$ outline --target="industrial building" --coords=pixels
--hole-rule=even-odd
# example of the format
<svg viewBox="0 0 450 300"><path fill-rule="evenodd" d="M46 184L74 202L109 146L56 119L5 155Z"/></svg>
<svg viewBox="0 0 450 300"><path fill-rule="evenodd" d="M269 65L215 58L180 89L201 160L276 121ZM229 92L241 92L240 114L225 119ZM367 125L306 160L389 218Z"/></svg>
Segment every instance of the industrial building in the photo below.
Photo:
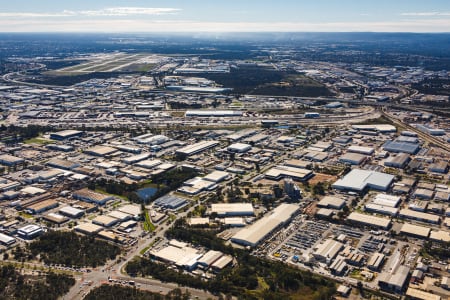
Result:
<svg viewBox="0 0 450 300"><path fill-rule="evenodd" d="M414 192L413 196L414 198L418 198L428 200L432 199L435 191L423 188L417 188Z"/></svg>
<svg viewBox="0 0 450 300"><path fill-rule="evenodd" d="M180 209L188 204L188 201L184 198L168 194L157 199L153 202L153 205L159 207L163 209L176 210Z"/></svg>
<svg viewBox="0 0 450 300"><path fill-rule="evenodd" d="M437 242L447 243L450 242L450 234L448 231L440 230L432 230L430 234L430 240Z"/></svg>
<svg viewBox="0 0 450 300"><path fill-rule="evenodd" d="M398 215L399 217L429 223L435 224L439 224L440 222L440 217L436 215L426 213L412 210L410 209L401 209Z"/></svg>
<svg viewBox="0 0 450 300"><path fill-rule="evenodd" d="M429 166L428 170L431 172L442 174L447 174L448 170L448 162L444 161L439 161L441 162L437 162Z"/></svg>
<svg viewBox="0 0 450 300"><path fill-rule="evenodd" d="M368 268L373 271L379 271L385 260L385 255L381 253L375 252L369 259L367 265Z"/></svg>
<svg viewBox="0 0 450 300"><path fill-rule="evenodd" d="M117 150L117 149L107 146L101 145L97 146L95 146L84 150L84 153L95 156L97 156L101 157L108 156L118 151Z"/></svg>
<svg viewBox="0 0 450 300"><path fill-rule="evenodd" d="M441 297L438 295L432 294L428 292L414 288L410 287L409 286L406 292L406 297L407 295L408 299L421 300L441 300Z"/></svg>
<svg viewBox="0 0 450 300"><path fill-rule="evenodd" d="M406 266L400 265L395 269L390 272L384 272L379 275L378 279L379 279L378 283L381 289L395 292L400 293L404 290L409 274L410 269Z"/></svg>
<svg viewBox="0 0 450 300"><path fill-rule="evenodd" d="M31 214L38 214L43 212L54 208L58 206L59 205L58 201L57 201L53 199L49 199L41 201L40 201L31 205L24 207L27 212Z"/></svg>
<svg viewBox="0 0 450 300"><path fill-rule="evenodd" d="M345 206L346 202L345 200L337 197L331 196L326 196L322 198L317 204L318 207L335 209L339 210L343 208Z"/></svg>
<svg viewBox="0 0 450 300"><path fill-rule="evenodd" d="M1 155L0 156L0 164L8 166L13 166L15 165L24 163L25 160L22 158L17 157L7 154L3 154Z"/></svg>
<svg viewBox="0 0 450 300"><path fill-rule="evenodd" d="M208 150L219 145L219 142L215 141L202 141L197 143L183 147L177 150L176 149L176 154L180 156L185 157L200 153L204 151Z"/></svg>
<svg viewBox="0 0 450 300"><path fill-rule="evenodd" d="M242 153L248 152L253 147L249 144L241 143L234 143L227 147L227 149L229 152Z"/></svg>
<svg viewBox="0 0 450 300"><path fill-rule="evenodd" d="M98 225L105 227L110 227L118 223L119 220L115 218L109 216L103 215L99 215L92 220L92 223Z"/></svg>
<svg viewBox="0 0 450 300"><path fill-rule="evenodd" d="M84 234L95 234L99 232L104 229L103 227L95 224L89 223L82 223L78 225L74 228L74 230Z"/></svg>
<svg viewBox="0 0 450 300"><path fill-rule="evenodd" d="M276 208L265 216L257 221L253 224L248 227L241 230L231 237L232 242L246 246L254 247L258 245L261 241L278 228L285 225L294 216L298 213L300 209L298 205L290 204L282 204Z"/></svg>
<svg viewBox="0 0 450 300"><path fill-rule="evenodd" d="M356 153L347 153L343 155L339 158L339 160L340 162L352 165L359 165L363 163L367 158L367 156L362 154Z"/></svg>
<svg viewBox="0 0 450 300"><path fill-rule="evenodd" d="M129 214L121 212L121 211L116 210L108 213L107 216L118 220L120 222L124 222L130 220L132 218Z"/></svg>
<svg viewBox="0 0 450 300"><path fill-rule="evenodd" d="M83 133L82 131L72 130L65 130L57 132L54 133L50 133L50 139L62 141L63 140L80 137L84 134Z"/></svg>
<svg viewBox="0 0 450 300"><path fill-rule="evenodd" d="M60 209L59 212L60 213L71 218L79 218L83 216L85 212L82 210L71 206L67 206Z"/></svg>
<svg viewBox="0 0 450 300"><path fill-rule="evenodd" d="M47 165L52 167L67 170L72 170L81 166L79 163L62 159L55 158L50 160L47 163Z"/></svg>
<svg viewBox="0 0 450 300"><path fill-rule="evenodd" d="M310 170L299 168L278 165L278 166L272 168L265 173L265 177L272 180L280 180L286 177L289 177L295 180L303 181L307 180L313 176L313 172Z"/></svg>
<svg viewBox="0 0 450 300"><path fill-rule="evenodd" d="M357 212L353 212L347 217L347 221L358 224L366 226L384 229L388 229L391 225L391 220L386 218L376 217L371 215L363 214Z"/></svg>
<svg viewBox="0 0 450 300"><path fill-rule="evenodd" d="M44 233L44 232L43 228L37 225L31 224L23 227L19 228L17 232L19 236L25 239L32 239Z"/></svg>
<svg viewBox="0 0 450 300"><path fill-rule="evenodd" d="M242 111L224 110L187 110L185 114L185 117L238 117L242 116L243 112Z"/></svg>
<svg viewBox="0 0 450 300"><path fill-rule="evenodd" d="M118 211L131 215L134 220L138 220L140 219L141 211L141 207L138 205L131 204L127 204L118 208Z"/></svg>
<svg viewBox="0 0 450 300"><path fill-rule="evenodd" d="M230 178L230 174L228 172L222 171L213 171L213 172L203 177L203 180L211 181L212 182L217 183L221 182Z"/></svg>
<svg viewBox="0 0 450 300"><path fill-rule="evenodd" d="M5 246L9 246L15 243L16 242L15 238L12 237L2 233L0 233L0 243Z"/></svg>
<svg viewBox="0 0 450 300"><path fill-rule="evenodd" d="M376 204L382 206L394 207L398 207L399 204L401 200L401 198L397 196L385 194L383 193L378 193L372 201L373 204Z"/></svg>
<svg viewBox="0 0 450 300"><path fill-rule="evenodd" d="M385 191L388 190L395 177L395 176L379 172L359 169L353 169L346 175L342 178L336 181L332 186L333 188L341 190L348 190L352 191L361 192L368 188Z"/></svg>
<svg viewBox="0 0 450 300"><path fill-rule="evenodd" d="M107 203L106 202L114 199L114 196L102 194L85 188L74 192L72 195L73 198L79 200L99 205L103 205Z"/></svg>
<svg viewBox="0 0 450 300"><path fill-rule="evenodd" d="M375 151L374 148L370 147L361 146L357 146L353 145L348 148L347 151L353 153L357 153L365 155L372 155L374 152Z"/></svg>
<svg viewBox="0 0 450 300"><path fill-rule="evenodd" d="M408 164L411 159L410 160L410 155L406 153L400 153L398 154L390 157L385 160L384 165L390 167L396 168L400 168L402 169Z"/></svg>
<svg viewBox="0 0 450 300"><path fill-rule="evenodd" d="M406 142L386 141L384 145L383 146L383 150L396 153L402 153L415 154L419 151L420 147L418 144L415 144Z"/></svg>
<svg viewBox="0 0 450 300"><path fill-rule="evenodd" d="M177 191L183 193L190 195L196 195L204 191L210 191L214 190L217 186L218 185L214 182L208 180L204 180L204 178L200 177L195 177L191 179L184 182L182 187L178 188Z"/></svg>
<svg viewBox="0 0 450 300"><path fill-rule="evenodd" d="M57 224L61 224L66 222L70 219L60 214L51 212L46 215L45 214L42 218L47 221Z"/></svg>
<svg viewBox="0 0 450 300"><path fill-rule="evenodd" d="M323 243L319 245L315 251L313 253L314 258L319 261L327 262L328 264L337 256L339 252L343 249L344 245L341 243L332 239L328 239L323 242Z"/></svg>
<svg viewBox="0 0 450 300"><path fill-rule="evenodd" d="M166 263L174 265L181 268L185 268L189 270L192 270L196 268L198 263L198 259L202 257L202 254L199 253L197 249L186 246L178 247L171 245L163 248L159 250L154 250L150 252L150 256L155 259L162 261Z"/></svg>
<svg viewBox="0 0 450 300"><path fill-rule="evenodd" d="M392 216L396 216L399 210L398 208L387 206L380 205L372 203L367 203L369 204L365 204L365 211L373 213L377 213Z"/></svg>
<svg viewBox="0 0 450 300"><path fill-rule="evenodd" d="M223 253L219 251L211 250L210 250L202 256L198 261L198 264L205 268L206 269L208 268L215 262L223 256Z"/></svg>
<svg viewBox="0 0 450 300"><path fill-rule="evenodd" d="M254 209L251 203L215 203L211 204L211 214L216 213L219 217L236 216L254 216Z"/></svg>
<svg viewBox="0 0 450 300"><path fill-rule="evenodd" d="M425 239L429 237L431 229L427 227L420 226L407 223L403 223L402 228L400 230L401 233L412 236Z"/></svg>

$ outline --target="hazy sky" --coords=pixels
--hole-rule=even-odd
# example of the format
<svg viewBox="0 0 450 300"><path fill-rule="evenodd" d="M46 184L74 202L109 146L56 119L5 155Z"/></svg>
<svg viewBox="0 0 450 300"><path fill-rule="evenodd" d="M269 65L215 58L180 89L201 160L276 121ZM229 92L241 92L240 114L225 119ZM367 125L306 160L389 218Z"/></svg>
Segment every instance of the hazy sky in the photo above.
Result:
<svg viewBox="0 0 450 300"><path fill-rule="evenodd" d="M132 0L128 1L118 0L75 0L71 1L59 0L0 0L0 32L149 32L218 31L233 32L242 31L246 32L261 31L370 31L393 32L450 32L450 0L285 0L278 1L258 0L176 0L154 1Z"/></svg>

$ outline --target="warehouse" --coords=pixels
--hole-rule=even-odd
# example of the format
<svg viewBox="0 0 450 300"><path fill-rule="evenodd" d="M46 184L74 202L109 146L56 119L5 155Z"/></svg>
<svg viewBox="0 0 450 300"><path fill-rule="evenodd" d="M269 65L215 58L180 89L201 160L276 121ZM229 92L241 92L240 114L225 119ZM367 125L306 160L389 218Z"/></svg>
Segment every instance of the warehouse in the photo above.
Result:
<svg viewBox="0 0 450 300"><path fill-rule="evenodd" d="M409 162L411 160L409 154L405 153L399 153L398 155L392 156L385 160L384 165L390 167L403 169Z"/></svg>
<svg viewBox="0 0 450 300"><path fill-rule="evenodd" d="M48 161L47 164L49 166L66 170L71 170L81 166L80 164L75 162L61 159L55 158Z"/></svg>
<svg viewBox="0 0 450 300"><path fill-rule="evenodd" d="M401 135L402 136L398 136L395 140L397 142L403 142L416 144L419 143L419 139L416 137L405 136Z"/></svg>
<svg viewBox="0 0 450 300"><path fill-rule="evenodd" d="M59 205L58 201L57 201L53 199L46 199L48 200L41 201L33 204L26 207L25 208L26 211L31 214L38 214L43 212L54 208L58 206Z"/></svg>
<svg viewBox="0 0 450 300"><path fill-rule="evenodd" d="M347 153L343 155L339 158L339 160L340 162L352 165L359 165L363 163L367 158L365 155L357 153Z"/></svg>
<svg viewBox="0 0 450 300"><path fill-rule="evenodd" d="M347 221L354 223L360 224L366 226L378 228L387 229L389 228L391 224L391 220L386 218L376 217L371 215L363 214L357 212L353 212L347 217Z"/></svg>
<svg viewBox="0 0 450 300"><path fill-rule="evenodd" d="M229 152L242 153L249 152L247 151L251 150L252 146L248 144L242 143L234 143L227 147L227 149Z"/></svg>
<svg viewBox="0 0 450 300"><path fill-rule="evenodd" d="M17 231L19 236L25 239L32 239L44 233L44 232L43 228L37 225L31 224L18 229L18 231Z"/></svg>
<svg viewBox="0 0 450 300"><path fill-rule="evenodd" d="M103 215L99 215L92 220L92 223L98 225L105 227L110 227L118 223L120 221L117 219L109 216Z"/></svg>
<svg viewBox="0 0 450 300"><path fill-rule="evenodd" d="M198 261L198 263L206 269L208 268L215 262L223 256L223 253L219 251L211 250L210 250L202 256Z"/></svg>
<svg viewBox="0 0 450 300"><path fill-rule="evenodd" d="M399 217L404 218L410 219L423 222L435 224L439 224L440 222L440 217L435 215L416 211L408 209L401 209L399 213Z"/></svg>
<svg viewBox="0 0 450 300"><path fill-rule="evenodd" d="M217 183L221 182L230 178L230 174L228 172L220 171L213 171L213 172L203 177L203 180L211 181L212 182Z"/></svg>
<svg viewBox="0 0 450 300"><path fill-rule="evenodd" d="M375 124L371 125L352 125L352 128L357 130L361 130L376 131L383 133L392 133L397 131L396 127L392 125L386 124Z"/></svg>
<svg viewBox="0 0 450 300"><path fill-rule="evenodd" d="M379 204L370 203L365 205L365 211L373 213L377 213L392 216L396 216L398 212L399 209L394 207L378 205Z"/></svg>
<svg viewBox="0 0 450 300"><path fill-rule="evenodd" d="M180 156L185 157L200 153L207 150L217 146L218 144L219 146L219 142L215 141L204 141L183 147L177 150L176 149L176 154Z"/></svg>
<svg viewBox="0 0 450 300"><path fill-rule="evenodd" d="M25 160L21 158L6 154L2 154L1 156L0 154L0 164L8 166L13 166L15 165L24 163Z"/></svg>
<svg viewBox="0 0 450 300"><path fill-rule="evenodd" d="M84 152L84 153L95 156L99 156L102 157L110 155L118 151L117 150L117 149L107 146L99 145L100 146L96 146L86 149Z"/></svg>
<svg viewBox="0 0 450 300"><path fill-rule="evenodd" d="M231 264L232 264L233 260L234 259L230 256L228 255L224 255L216 261L211 265L211 267L215 272L219 272L220 271Z"/></svg>
<svg viewBox="0 0 450 300"><path fill-rule="evenodd" d="M332 186L333 188L341 190L347 190L361 192L368 188L385 191L389 188L395 177L395 176L379 172L359 169L353 169L346 175L342 178L336 181Z"/></svg>
<svg viewBox="0 0 450 300"><path fill-rule="evenodd" d="M301 168L297 168L285 166L281 166L279 165L273 168L272 168L265 173L265 177L272 180L280 180L286 177L289 177L295 180L305 181L312 177L313 176L313 172L309 170Z"/></svg>
<svg viewBox="0 0 450 300"><path fill-rule="evenodd" d="M187 110L185 114L185 117L237 117L242 116L243 113L241 111L225 110Z"/></svg>
<svg viewBox="0 0 450 300"><path fill-rule="evenodd" d="M141 153L142 149L139 147L137 147L129 145L118 144L114 144L114 147L118 150L125 152L134 153L132 154L137 154Z"/></svg>
<svg viewBox="0 0 450 300"><path fill-rule="evenodd" d="M69 219L66 217L60 214L56 213L50 213L48 214L43 216L43 219L56 224L61 224L68 221Z"/></svg>
<svg viewBox="0 0 450 300"><path fill-rule="evenodd" d="M401 200L401 198L397 196L385 194L383 193L378 193L372 201L373 204L382 205L380 206L396 207L398 206Z"/></svg>
<svg viewBox="0 0 450 300"><path fill-rule="evenodd" d="M0 233L0 242L2 245L9 246L15 243L17 241L14 238L2 233Z"/></svg>
<svg viewBox="0 0 450 300"><path fill-rule="evenodd" d="M65 130L57 132L53 133L50 133L50 139L62 141L68 139L81 137L83 134L83 132L82 131L72 130Z"/></svg>
<svg viewBox="0 0 450 300"><path fill-rule="evenodd" d="M410 287L409 286L406 292L406 296L409 298L407 299L429 300L441 300L441 297L438 295L433 294L425 291Z"/></svg>
<svg viewBox="0 0 450 300"><path fill-rule="evenodd" d="M400 265L391 272L384 272L379 275L379 281L378 283L381 289L385 290L392 291L399 293L403 291L408 278L410 269L406 266Z"/></svg>
<svg viewBox="0 0 450 300"><path fill-rule="evenodd" d="M124 242L125 244L126 239L123 237L114 233L115 232L105 230L102 230L96 234L101 238L114 242L123 244Z"/></svg>
<svg viewBox="0 0 450 300"><path fill-rule="evenodd" d="M345 206L346 202L345 200L337 197L330 196L326 196L320 200L317 205L318 207L329 208L340 210L341 209Z"/></svg>
<svg viewBox="0 0 450 300"><path fill-rule="evenodd" d="M362 154L367 155L372 155L374 152L375 151L374 148L370 147L358 146L351 146L346 150L349 152Z"/></svg>
<svg viewBox="0 0 450 300"><path fill-rule="evenodd" d="M343 249L344 245L341 243L332 239L327 239L326 241L319 245L315 251L314 250L313 255L316 260L325 262L328 264L336 257L339 252Z"/></svg>
<svg viewBox="0 0 450 300"><path fill-rule="evenodd" d="M169 245L168 246L156 251L154 250L149 253L151 257L161 261L191 270L195 269L197 265L197 261L202 255L198 253L197 249L186 246L181 248Z"/></svg>
<svg viewBox="0 0 450 300"><path fill-rule="evenodd" d="M448 170L448 162L444 161L440 161L442 162L437 162L429 166L429 171L432 172L442 174L447 174Z"/></svg>
<svg viewBox="0 0 450 300"><path fill-rule="evenodd" d="M131 215L121 212L117 210L116 210L107 214L108 217L114 218L118 220L119 222L123 222L127 221L131 219Z"/></svg>
<svg viewBox="0 0 450 300"><path fill-rule="evenodd" d="M432 230L430 236L430 240L434 241L439 242L447 243L450 242L450 234L448 231L440 230Z"/></svg>
<svg viewBox="0 0 450 300"><path fill-rule="evenodd" d="M414 193L413 196L413 197L422 199L429 200L433 198L434 192L434 191L428 189L422 188L417 188Z"/></svg>
<svg viewBox="0 0 450 300"><path fill-rule="evenodd" d="M89 223L81 223L75 227L75 230L81 233L88 234L95 234L103 230L103 227L95 224Z"/></svg>
<svg viewBox="0 0 450 300"><path fill-rule="evenodd" d="M146 159L150 157L151 154L149 153L143 153L141 154L135 155L128 157L124 158L123 161L124 163L129 164L134 164L141 161Z"/></svg>
<svg viewBox="0 0 450 300"><path fill-rule="evenodd" d="M402 153L415 154L419 151L420 147L418 144L409 143L403 142L390 141L386 141L384 145L383 144L383 149L386 151L397 153Z"/></svg>
<svg viewBox="0 0 450 300"><path fill-rule="evenodd" d="M83 216L85 211L71 206L67 206L60 209L59 212L60 213L71 218L79 218Z"/></svg>
<svg viewBox="0 0 450 300"><path fill-rule="evenodd" d="M131 215L133 219L138 220L140 219L141 211L141 207L138 205L128 204L118 208L118 211Z"/></svg>
<svg viewBox="0 0 450 300"><path fill-rule="evenodd" d="M401 230L400 228L400 233L420 238L422 238L427 239L430 234L431 229L427 227L419 226L407 223L404 223L402 226Z"/></svg>
<svg viewBox="0 0 450 300"><path fill-rule="evenodd" d="M213 182L206 180L205 180L201 177L195 177L185 182L184 182L182 187L178 188L178 192L184 193L190 195L196 195L204 191L210 191L214 190L217 186L217 184Z"/></svg>
<svg viewBox="0 0 450 300"><path fill-rule="evenodd" d="M376 272L379 271L385 260L385 255L377 252L373 254L368 261L367 266L369 269Z"/></svg>
<svg viewBox="0 0 450 300"><path fill-rule="evenodd" d="M85 202L94 203L98 205L102 205L106 204L106 202L114 199L114 197L110 195L108 195L102 194L85 188L80 190L76 191L72 194L72 197L78 200L85 201Z"/></svg>
<svg viewBox="0 0 450 300"><path fill-rule="evenodd" d="M136 162L136 167L137 166L148 169L152 169L162 164L162 161L157 159L153 160L143 160L137 163Z"/></svg>
<svg viewBox="0 0 450 300"><path fill-rule="evenodd" d="M236 216L254 216L254 209L251 203L218 203L216 204L211 204L211 214L216 213L219 217Z"/></svg>
<svg viewBox="0 0 450 300"><path fill-rule="evenodd" d="M231 237L232 242L246 246L254 247L258 245L261 241L274 231L284 225L291 220L292 217L298 213L300 209L299 206L292 204L282 204L276 208L265 216L254 223L248 227L240 230L236 234Z"/></svg>
<svg viewBox="0 0 450 300"><path fill-rule="evenodd" d="M154 201L153 205L159 207L163 209L175 210L179 210L180 209L188 204L188 202L186 199L176 196L168 194L159 198Z"/></svg>

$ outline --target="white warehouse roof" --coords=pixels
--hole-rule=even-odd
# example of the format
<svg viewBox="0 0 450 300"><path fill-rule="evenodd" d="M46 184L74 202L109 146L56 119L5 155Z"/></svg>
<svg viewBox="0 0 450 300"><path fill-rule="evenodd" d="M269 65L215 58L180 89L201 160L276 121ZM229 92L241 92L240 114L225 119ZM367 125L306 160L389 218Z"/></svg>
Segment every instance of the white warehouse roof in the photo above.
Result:
<svg viewBox="0 0 450 300"><path fill-rule="evenodd" d="M391 184L394 179L394 175L387 174L379 172L359 169L354 169L342 178L337 181L331 186L336 189L358 191L358 192L362 191L367 187L379 190L387 190Z"/></svg>

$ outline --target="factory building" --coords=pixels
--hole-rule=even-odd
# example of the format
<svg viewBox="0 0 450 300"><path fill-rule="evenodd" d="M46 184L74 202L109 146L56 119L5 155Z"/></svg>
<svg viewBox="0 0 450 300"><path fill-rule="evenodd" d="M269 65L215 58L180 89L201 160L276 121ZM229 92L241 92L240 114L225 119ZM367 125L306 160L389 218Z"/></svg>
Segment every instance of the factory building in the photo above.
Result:
<svg viewBox="0 0 450 300"><path fill-rule="evenodd" d="M65 130L57 132L53 133L50 133L50 139L62 141L68 139L81 137L83 134L83 132L82 131L72 130Z"/></svg>
<svg viewBox="0 0 450 300"><path fill-rule="evenodd" d="M84 153L95 156L103 157L108 156L118 151L117 150L117 149L107 146L101 145L97 146L96 146L86 149L84 152Z"/></svg>
<svg viewBox="0 0 450 300"><path fill-rule="evenodd" d="M187 157L192 155L197 154L215 147L220 143L216 141L203 141L190 145L186 146L177 150L176 149L176 154L183 157Z"/></svg>
<svg viewBox="0 0 450 300"><path fill-rule="evenodd" d="M103 230L103 227L95 224L89 223L81 223L75 227L75 231L77 231L81 233L90 235L95 234Z"/></svg>
<svg viewBox="0 0 450 300"><path fill-rule="evenodd" d="M396 153L400 153L415 154L419 151L420 147L418 144L415 144L406 142L386 141L384 145L383 146L383 150Z"/></svg>
<svg viewBox="0 0 450 300"><path fill-rule="evenodd" d="M367 267L371 270L376 272L379 271L383 264L385 260L385 255L381 253L375 252L369 259L367 265Z"/></svg>
<svg viewBox="0 0 450 300"><path fill-rule="evenodd" d="M386 218L376 217L371 215L363 214L356 212L352 212L347 218L347 219L350 223L354 223L370 227L385 229L389 229L391 225L391 220Z"/></svg>
<svg viewBox="0 0 450 300"><path fill-rule="evenodd" d="M370 147L358 146L353 145L348 148L347 151L353 153L357 153L367 155L372 155L374 152L375 151L374 148Z"/></svg>
<svg viewBox="0 0 450 300"><path fill-rule="evenodd" d="M375 196L375 197L372 201L373 204L376 204L382 206L394 207L398 207L399 204L401 200L401 198L397 196L380 193Z"/></svg>
<svg viewBox="0 0 450 300"><path fill-rule="evenodd" d="M369 204L365 204L365 211L373 213L377 213L386 215L391 216L396 216L398 212L399 209L394 207L386 206L384 206L372 203L367 203Z"/></svg>
<svg viewBox="0 0 450 300"><path fill-rule="evenodd" d="M37 225L31 224L23 227L19 228L17 232L20 237L24 239L32 239L44 233L44 232L43 228Z"/></svg>
<svg viewBox="0 0 450 300"><path fill-rule="evenodd" d="M0 243L5 246L9 246L15 243L16 241L16 239L8 235L1 233L0 234Z"/></svg>
<svg viewBox="0 0 450 300"><path fill-rule="evenodd" d="M299 168L279 165L273 168L272 168L265 173L265 177L272 180L280 180L284 178L289 177L295 180L303 181L307 180L313 176L313 172L310 170Z"/></svg>
<svg viewBox="0 0 450 300"><path fill-rule="evenodd" d="M100 215L98 216L92 220L92 223L98 225L105 227L109 227L113 226L119 222L119 220L115 218L108 216L104 215Z"/></svg>
<svg viewBox="0 0 450 300"><path fill-rule="evenodd" d="M243 115L242 111L224 110L187 110L185 114L185 117L239 117Z"/></svg>
<svg viewBox="0 0 450 300"><path fill-rule="evenodd" d="M265 238L271 233L282 226L289 222L293 216L294 216L298 213L300 209L298 205L290 204L282 204L276 208L265 216L254 223L248 227L241 230L231 237L232 242L246 246L255 247Z"/></svg>
<svg viewBox="0 0 450 300"><path fill-rule="evenodd" d="M319 245L315 251L313 253L314 258L319 261L327 262L328 265L337 255L343 249L344 245L341 243L332 239L327 239L326 241Z"/></svg>
<svg viewBox="0 0 450 300"><path fill-rule="evenodd" d="M67 206L60 209L59 212L60 213L71 218L79 218L83 216L85 212L82 210L74 207L68 206Z"/></svg>
<svg viewBox="0 0 450 300"><path fill-rule="evenodd" d="M357 153L347 153L343 155L339 158L339 160L340 162L352 165L359 165L363 163L367 158L365 155Z"/></svg>
<svg viewBox="0 0 450 300"><path fill-rule="evenodd" d="M444 161L440 161L442 162L437 162L429 166L428 170L431 172L442 174L447 174L448 170L448 162Z"/></svg>
<svg viewBox="0 0 450 300"><path fill-rule="evenodd" d="M336 181L332 186L333 188L341 190L347 190L352 191L361 192L368 188L373 189L385 191L388 190L395 177L395 176L379 172L359 169L353 169L346 175L342 178Z"/></svg>
<svg viewBox="0 0 450 300"><path fill-rule="evenodd" d="M435 215L421 212L408 209L401 209L399 213L399 217L428 223L435 224L439 224L440 222L440 217Z"/></svg>
<svg viewBox="0 0 450 300"><path fill-rule="evenodd" d="M12 166L24 163L25 160L21 158L17 157L7 154L4 154L0 155L0 164L8 166Z"/></svg>
<svg viewBox="0 0 450 300"><path fill-rule="evenodd" d="M253 147L249 144L241 143L234 143L227 147L227 149L229 152L240 153L244 153L249 151Z"/></svg>
<svg viewBox="0 0 450 300"><path fill-rule="evenodd" d="M74 162L66 160L55 158L56 159L52 159L47 162L47 165L52 167L67 170L72 170L81 166L79 163Z"/></svg>
<svg viewBox="0 0 450 300"><path fill-rule="evenodd" d="M74 192L72 195L73 198L79 200L99 205L103 205L107 203L106 202L114 199L114 197L110 195L108 195L102 194L85 188Z"/></svg>
<svg viewBox="0 0 450 300"><path fill-rule="evenodd" d="M203 180L211 181L212 182L217 183L221 182L230 178L230 174L228 172L222 171L213 171L213 172L203 177Z"/></svg>
<svg viewBox="0 0 450 300"><path fill-rule="evenodd" d="M431 230L430 228L416 225L407 223L404 223L400 229L400 233L411 236L419 238L426 239L429 237Z"/></svg>
<svg viewBox="0 0 450 300"><path fill-rule="evenodd" d="M59 205L58 201L57 201L53 199L48 199L46 200L40 201L38 202L25 207L24 206L25 211L31 214L39 214L43 212L54 208L58 206Z"/></svg>
<svg viewBox="0 0 450 300"><path fill-rule="evenodd" d="M392 156L385 160L384 165L390 167L396 168L400 168L402 169L408 164L411 159L410 160L410 155L406 153L399 153L398 155Z"/></svg>
<svg viewBox="0 0 450 300"><path fill-rule="evenodd" d="M216 204L211 204L211 213L216 213L219 217L238 216L254 216L254 209L251 203L218 203Z"/></svg>
<svg viewBox="0 0 450 300"><path fill-rule="evenodd" d="M334 209L340 210L341 209L345 206L346 202L345 200L337 197L331 196L326 196L320 200L317 205L318 207Z"/></svg>
<svg viewBox="0 0 450 300"><path fill-rule="evenodd" d="M400 293L404 290L409 274L410 269L407 266L401 265L395 269L391 272L384 272L379 275L379 281L378 283L381 289L389 291Z"/></svg>
<svg viewBox="0 0 450 300"><path fill-rule="evenodd" d="M176 210L180 209L188 204L188 201L184 198L168 194L157 199L153 202L153 205L161 208L164 209L172 210Z"/></svg>

